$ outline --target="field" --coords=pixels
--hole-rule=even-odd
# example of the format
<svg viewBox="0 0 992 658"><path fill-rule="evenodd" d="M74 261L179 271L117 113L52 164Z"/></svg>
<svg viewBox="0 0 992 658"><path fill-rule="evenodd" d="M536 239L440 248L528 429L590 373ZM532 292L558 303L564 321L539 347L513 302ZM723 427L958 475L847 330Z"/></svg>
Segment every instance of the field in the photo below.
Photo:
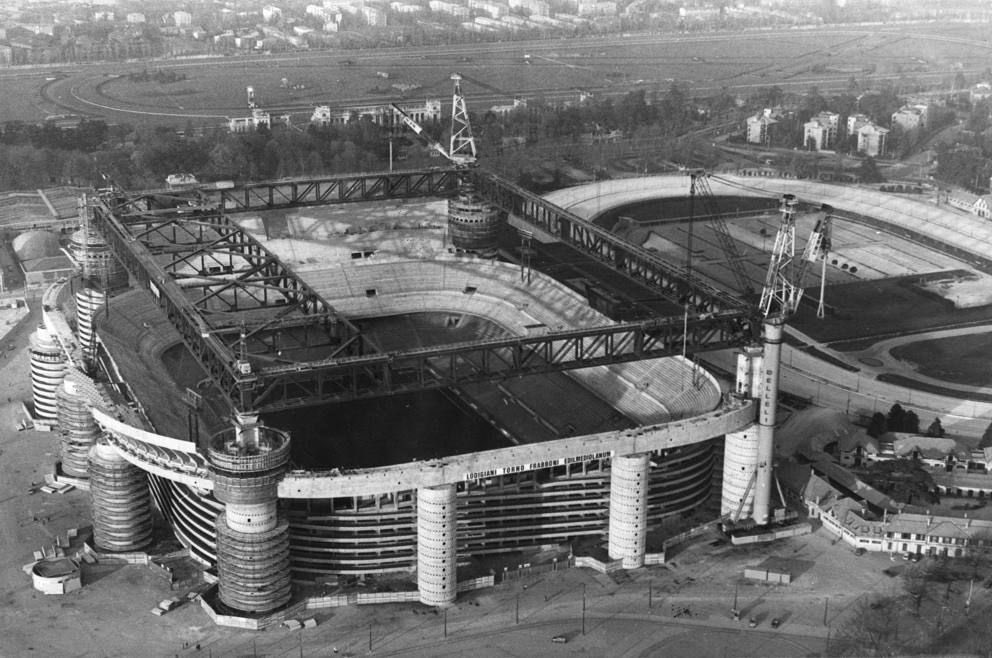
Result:
<svg viewBox="0 0 992 658"><path fill-rule="evenodd" d="M821 90L844 90L853 75L859 83L876 84L885 81L948 83L958 69L973 75L986 68L988 47L978 26L950 24L879 29L875 27L828 28L695 36L657 35L500 43L368 51L341 51L50 67L41 69L10 69L1 73L6 91L0 110L5 120L35 121L41 116L70 113L105 117L112 122L183 125L218 125L224 118L246 114L245 86L253 85L260 105L277 113L290 113L295 124L305 122L315 104L342 106L450 95L450 73L457 70L467 76L463 87L471 107L478 111L494 104L507 104L516 94L528 99L577 100L580 89L608 96L639 88L663 94L674 80L704 95L726 89L743 94L772 84L801 93L816 84ZM144 72L171 71L184 78L174 82L134 81L127 74ZM393 84L414 86L404 94Z"/></svg>
<svg viewBox="0 0 992 658"><path fill-rule="evenodd" d="M895 347L891 351L892 356L900 360L909 362L915 365L919 374L953 382L975 386L989 386L992 382L992 370L990 360L992 353L992 333L980 333L936 339L923 340Z"/></svg>
<svg viewBox="0 0 992 658"><path fill-rule="evenodd" d="M916 332L989 321L992 317L992 306L980 306L958 309L952 303L918 286L919 276L905 276L828 286L826 293L828 304L833 310L822 320L815 318L815 309L811 304L802 306L791 324L817 341L828 343L837 350L862 349L869 343L905 332Z"/></svg>

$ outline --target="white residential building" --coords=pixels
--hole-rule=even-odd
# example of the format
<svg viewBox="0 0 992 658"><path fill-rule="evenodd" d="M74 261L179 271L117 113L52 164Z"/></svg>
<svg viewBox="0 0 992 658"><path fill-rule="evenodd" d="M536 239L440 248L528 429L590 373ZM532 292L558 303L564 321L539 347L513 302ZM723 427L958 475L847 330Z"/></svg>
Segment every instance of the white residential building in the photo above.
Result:
<svg viewBox="0 0 992 658"><path fill-rule="evenodd" d="M179 10L172 13L173 22L176 27L186 27L192 25L192 15L188 12Z"/></svg>
<svg viewBox="0 0 992 658"><path fill-rule="evenodd" d="M766 108L763 112L748 118L746 121L747 129L747 142L753 144L758 144L767 145L770 141L772 126L778 122L777 118L772 109Z"/></svg>
<svg viewBox="0 0 992 658"><path fill-rule="evenodd" d="M470 18L470 11L468 7L441 0L430 0L428 5L431 11L448 15L457 18L466 20Z"/></svg>
<svg viewBox="0 0 992 658"><path fill-rule="evenodd" d="M927 128L928 119L928 106L920 104L918 105L908 105L901 108L896 112L892 114L891 120L893 129L897 128L907 133L915 130Z"/></svg>
<svg viewBox="0 0 992 658"><path fill-rule="evenodd" d="M848 116L846 123L848 136L855 135L860 128L864 125L872 122L869 116L861 113L857 113Z"/></svg>
<svg viewBox="0 0 992 658"><path fill-rule="evenodd" d="M618 5L616 2L604 1L592 1L590 2L579 2L577 11L580 16L615 16L618 12Z"/></svg>
<svg viewBox="0 0 992 658"><path fill-rule="evenodd" d="M803 144L805 148L817 151L824 150L834 146L838 135L840 115L832 112L821 112L804 124L804 133Z"/></svg>
<svg viewBox="0 0 992 658"><path fill-rule="evenodd" d="M262 8L262 17L265 22L273 22L282 19L282 9L273 5L267 5Z"/></svg>
<svg viewBox="0 0 992 658"><path fill-rule="evenodd" d="M510 7L506 4L484 0L468 0L468 8L484 13L491 18L498 19L510 13Z"/></svg>
<svg viewBox="0 0 992 658"><path fill-rule="evenodd" d="M889 130L875 125L876 124L869 122L860 126L857 130L857 151L872 157L877 157L884 156L886 152L887 138Z"/></svg>
<svg viewBox="0 0 992 658"><path fill-rule="evenodd" d="M146 18L144 14L136 12L131 12L126 15L126 22L129 24L141 24L146 22Z"/></svg>
<svg viewBox="0 0 992 658"><path fill-rule="evenodd" d="M532 18L535 16L550 16L550 7L549 3L542 0L509 0L508 3L511 8L516 9L521 9L527 11Z"/></svg>
<svg viewBox="0 0 992 658"><path fill-rule="evenodd" d="M374 7L368 6L364 6L359 9L361 14L369 26L378 27L383 27L387 25L387 14L383 11Z"/></svg>

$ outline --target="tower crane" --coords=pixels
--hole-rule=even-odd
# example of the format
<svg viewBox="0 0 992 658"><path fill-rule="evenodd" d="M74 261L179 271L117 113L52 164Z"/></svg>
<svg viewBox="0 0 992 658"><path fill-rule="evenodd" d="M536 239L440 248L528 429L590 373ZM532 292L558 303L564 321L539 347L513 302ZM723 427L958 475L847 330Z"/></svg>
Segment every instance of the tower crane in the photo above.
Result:
<svg viewBox="0 0 992 658"><path fill-rule="evenodd" d="M477 150L461 85L462 75L454 72L451 76L453 84L451 127L448 148L431 138L416 121L395 104L390 105L403 122L434 150L453 163L458 171L458 196L448 201L448 228L452 246L457 250L473 253L486 257L494 257L497 252L499 234L504 222L504 214L481 198L476 192L467 170L477 164Z"/></svg>
<svg viewBox="0 0 992 658"><path fill-rule="evenodd" d="M785 322L796 312L803 293L802 281L810 264L821 258L825 261L830 245L830 206L823 206L820 210L821 214L801 256L796 258L795 215L798 203L794 195L787 194L782 197L780 208L782 216L757 309L763 319L763 341L757 436L755 483L752 515L757 525L765 525L768 521L773 479L772 470L779 378L781 347Z"/></svg>
<svg viewBox="0 0 992 658"><path fill-rule="evenodd" d="M396 104L391 104L391 108L397 113L403 123L407 126L433 149L458 167L466 167L475 165L477 160L477 152L464 98L461 91L461 74L453 73L450 78L454 83L452 106L451 135L447 149L439 142L426 133L425 129Z"/></svg>
<svg viewBox="0 0 992 658"><path fill-rule="evenodd" d="M779 315L785 320L796 312L803 295L805 280L811 265L818 260L822 260L820 297L817 316L823 318L826 258L831 245L832 217L832 207L826 204L821 206L817 220L800 257L796 259L795 216L797 201L792 194L783 195L780 207L782 218L775 240L759 305L759 311L765 319Z"/></svg>

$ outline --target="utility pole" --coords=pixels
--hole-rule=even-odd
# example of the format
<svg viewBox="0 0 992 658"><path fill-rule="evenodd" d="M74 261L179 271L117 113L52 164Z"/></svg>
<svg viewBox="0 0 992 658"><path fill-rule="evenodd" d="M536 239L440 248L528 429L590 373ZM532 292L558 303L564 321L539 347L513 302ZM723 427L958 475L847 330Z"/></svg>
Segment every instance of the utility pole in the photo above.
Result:
<svg viewBox="0 0 992 658"><path fill-rule="evenodd" d="M518 592L516 596L515 619L515 623L519 625L519 617L520 599L520 595Z"/></svg>
<svg viewBox="0 0 992 658"><path fill-rule="evenodd" d="M586 586L583 582L582 605L582 615L581 632L584 636L586 632L585 620L586 606Z"/></svg>

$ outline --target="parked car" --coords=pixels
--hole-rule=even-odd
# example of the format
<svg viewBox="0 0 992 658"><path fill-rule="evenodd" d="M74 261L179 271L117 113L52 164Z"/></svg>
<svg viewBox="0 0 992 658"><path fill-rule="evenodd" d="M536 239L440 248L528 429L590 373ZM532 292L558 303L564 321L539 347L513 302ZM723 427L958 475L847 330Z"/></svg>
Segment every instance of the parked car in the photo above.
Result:
<svg viewBox="0 0 992 658"><path fill-rule="evenodd" d="M862 547L859 547L854 550L855 555L860 556L864 555L866 551L866 549Z"/></svg>
<svg viewBox="0 0 992 658"><path fill-rule="evenodd" d="M748 625L750 628L754 628L758 626L758 621L756 617L751 617L749 620Z"/></svg>
<svg viewBox="0 0 992 658"><path fill-rule="evenodd" d="M772 619L770 623L772 628L778 628L781 624L781 619L776 617Z"/></svg>
<svg viewBox="0 0 992 658"><path fill-rule="evenodd" d="M568 638L566 636L562 635L558 635L553 637L551 641L554 643L566 643L568 642Z"/></svg>

